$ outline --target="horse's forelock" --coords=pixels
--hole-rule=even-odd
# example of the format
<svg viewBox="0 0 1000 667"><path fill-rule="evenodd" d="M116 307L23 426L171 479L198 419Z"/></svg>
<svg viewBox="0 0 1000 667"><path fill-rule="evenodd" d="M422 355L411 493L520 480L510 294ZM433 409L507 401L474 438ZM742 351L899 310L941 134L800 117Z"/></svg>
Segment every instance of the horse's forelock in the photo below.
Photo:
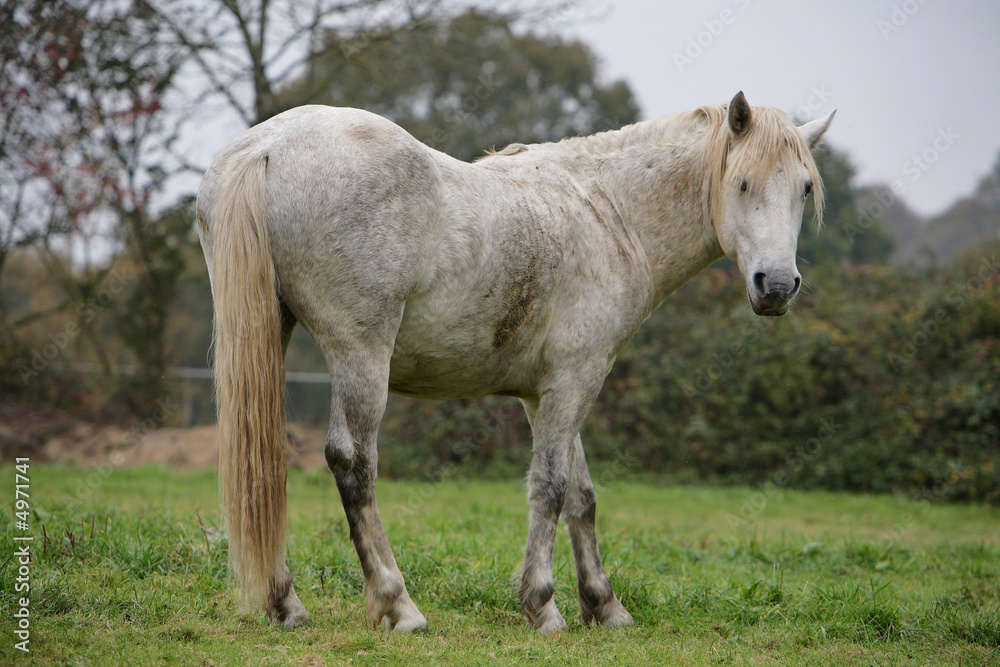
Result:
<svg viewBox="0 0 1000 667"><path fill-rule="evenodd" d="M740 139L738 149L734 150L733 139L727 124L728 104L701 107L694 113L707 119L711 126L706 153L709 197L706 203L713 220L721 215L727 185L735 185L746 179L749 190L761 188L779 161L786 170L799 163L805 167L813 183L813 195L815 218L818 225L822 224L824 195L821 176L809 147L786 113L771 107L753 107L751 125L746 135Z"/></svg>

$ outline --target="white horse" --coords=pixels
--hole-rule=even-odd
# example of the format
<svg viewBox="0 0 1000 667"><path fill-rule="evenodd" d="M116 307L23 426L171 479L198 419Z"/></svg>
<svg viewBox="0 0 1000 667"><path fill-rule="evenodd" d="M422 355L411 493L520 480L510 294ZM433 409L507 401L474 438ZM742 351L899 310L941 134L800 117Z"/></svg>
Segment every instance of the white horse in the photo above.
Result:
<svg viewBox="0 0 1000 667"><path fill-rule="evenodd" d="M812 194L818 216L822 213L822 184L811 154L834 114L797 127L778 109L750 106L741 92L731 101L590 136L541 145L513 145L470 165L433 150L381 117L360 110L307 106L285 112L241 134L213 161L201 185L196 206L199 232L211 278L215 311L215 358L220 448L220 483L231 561L246 604L289 628L308 622L285 562L286 500L284 349L298 321L322 349L332 379L332 404L326 456L340 493L365 577L367 619L402 632L423 629L427 623L405 588L376 506L376 437L388 391L432 400L498 394L520 398L532 427L534 457L528 479L530 525L519 597L526 616L539 632L565 627L553 597L553 546L559 517L564 518L573 545L582 622L618 626L632 623L603 570L595 535L595 495L578 432L618 352L663 299L723 254L739 262L753 311L760 315L783 315L800 286L795 252L805 200Z"/></svg>

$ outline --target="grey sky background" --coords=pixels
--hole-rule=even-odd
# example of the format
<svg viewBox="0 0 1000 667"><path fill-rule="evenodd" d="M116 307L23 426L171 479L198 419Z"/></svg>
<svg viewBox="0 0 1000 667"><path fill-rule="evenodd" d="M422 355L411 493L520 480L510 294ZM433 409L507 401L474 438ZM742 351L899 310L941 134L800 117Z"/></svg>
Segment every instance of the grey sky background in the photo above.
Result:
<svg viewBox="0 0 1000 667"><path fill-rule="evenodd" d="M644 119L727 101L742 89L752 105L775 106L806 120L839 110L827 138L831 144L848 152L858 171L859 184L899 181L904 189L903 199L920 214L935 214L971 190L995 163L1000 152L1000 3L995 0L839 0L719 0L691 3L656 0L608 0L603 20L568 25L562 32L586 41L600 58L605 77L627 79L639 99Z"/></svg>

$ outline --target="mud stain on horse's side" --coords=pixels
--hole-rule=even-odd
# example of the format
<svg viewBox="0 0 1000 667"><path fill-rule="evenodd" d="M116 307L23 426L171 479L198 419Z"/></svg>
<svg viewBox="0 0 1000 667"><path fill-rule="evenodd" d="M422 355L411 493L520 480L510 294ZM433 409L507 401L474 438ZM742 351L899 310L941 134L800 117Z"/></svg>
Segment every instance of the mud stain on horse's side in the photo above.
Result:
<svg viewBox="0 0 1000 667"><path fill-rule="evenodd" d="M508 346L515 335L524 322L528 319L535 296L538 279L539 260L537 256L532 256L525 272L514 277L513 281L505 287L502 296L506 313L495 325L494 348L502 348Z"/></svg>

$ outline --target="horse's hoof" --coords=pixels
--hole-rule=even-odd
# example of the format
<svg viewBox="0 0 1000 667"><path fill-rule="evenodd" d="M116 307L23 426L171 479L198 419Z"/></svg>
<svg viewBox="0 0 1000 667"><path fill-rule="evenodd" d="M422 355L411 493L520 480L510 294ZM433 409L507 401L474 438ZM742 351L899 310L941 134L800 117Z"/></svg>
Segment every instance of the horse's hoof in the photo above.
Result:
<svg viewBox="0 0 1000 667"><path fill-rule="evenodd" d="M565 629L566 623L555 604L551 598L548 603L542 607L535 620L535 628L538 633L549 633Z"/></svg>
<svg viewBox="0 0 1000 667"><path fill-rule="evenodd" d="M427 622L425 618L421 613L417 612L415 615L402 619L393 624L387 617L386 622L386 628L395 632L403 633L422 632L427 630Z"/></svg>
<svg viewBox="0 0 1000 667"><path fill-rule="evenodd" d="M290 630L299 627L308 625L309 619L308 614L304 609L299 613L291 614L286 616L281 622L283 627Z"/></svg>
<svg viewBox="0 0 1000 667"><path fill-rule="evenodd" d="M309 621L309 615L300 603L299 608L294 610L270 611L267 615L267 620L269 624L278 625L286 629L292 629L307 625Z"/></svg>
<svg viewBox="0 0 1000 667"><path fill-rule="evenodd" d="M633 619L629 612L622 606L619 603L619 609L618 609L606 616L605 620L601 621L602 625L609 628L620 627L625 627L632 626L634 623Z"/></svg>
<svg viewBox="0 0 1000 667"><path fill-rule="evenodd" d="M277 603L276 607L272 608L268 613L268 622L273 624L278 623L286 629L292 629L298 627L307 625L309 618L308 613L297 596L292 585L286 596Z"/></svg>
<svg viewBox="0 0 1000 667"><path fill-rule="evenodd" d="M608 628L632 626L634 623L633 618L617 598L612 598L611 600L597 608L594 613L594 620L601 625Z"/></svg>
<svg viewBox="0 0 1000 667"><path fill-rule="evenodd" d="M427 621L412 600L407 595L397 601L392 611L384 616L384 628L401 633L409 633L427 630Z"/></svg>
<svg viewBox="0 0 1000 667"><path fill-rule="evenodd" d="M556 632L566 628L566 623L561 617L560 618L547 622L536 628L536 631L541 634L546 634Z"/></svg>

